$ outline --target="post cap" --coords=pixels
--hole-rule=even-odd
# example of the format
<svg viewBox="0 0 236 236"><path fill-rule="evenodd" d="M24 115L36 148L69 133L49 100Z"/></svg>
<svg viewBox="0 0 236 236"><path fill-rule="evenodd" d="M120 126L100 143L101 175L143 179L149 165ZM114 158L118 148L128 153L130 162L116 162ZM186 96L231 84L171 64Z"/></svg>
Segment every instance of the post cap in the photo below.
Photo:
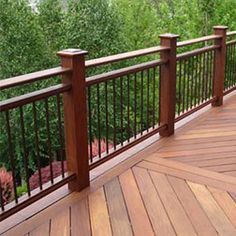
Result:
<svg viewBox="0 0 236 236"><path fill-rule="evenodd" d="M58 52L57 55L61 56L62 57L71 57L81 55L87 55L88 53L89 52L80 49L76 49L70 48L72 49L66 49Z"/></svg>
<svg viewBox="0 0 236 236"><path fill-rule="evenodd" d="M215 30L219 29L226 30L228 29L228 26L224 26L218 25L220 26L214 26L213 29Z"/></svg>
<svg viewBox="0 0 236 236"><path fill-rule="evenodd" d="M162 38L171 39L175 38L179 38L179 35L168 33L164 34L163 34L158 37Z"/></svg>

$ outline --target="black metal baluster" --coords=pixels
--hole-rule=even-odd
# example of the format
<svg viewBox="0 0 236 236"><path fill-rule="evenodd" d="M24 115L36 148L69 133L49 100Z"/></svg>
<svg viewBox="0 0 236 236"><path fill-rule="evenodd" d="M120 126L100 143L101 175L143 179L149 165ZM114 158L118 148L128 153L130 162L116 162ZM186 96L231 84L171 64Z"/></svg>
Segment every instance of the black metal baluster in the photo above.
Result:
<svg viewBox="0 0 236 236"><path fill-rule="evenodd" d="M182 88L181 83L182 77L181 79L182 75L182 62L180 59L179 63L179 67L178 80L178 95L179 93L178 100L178 115L180 115L181 109L181 104L182 92L181 94Z"/></svg>
<svg viewBox="0 0 236 236"><path fill-rule="evenodd" d="M156 106L155 97L156 93L155 84L155 75L156 71L154 70L156 69L154 66L153 71L153 101L152 116L152 126L154 130L155 124L155 116Z"/></svg>
<svg viewBox="0 0 236 236"><path fill-rule="evenodd" d="M89 147L90 161L92 164L93 160L92 143L93 139L92 134L92 114L91 99L91 86L88 86L88 112L89 120L88 118L89 124Z"/></svg>
<svg viewBox="0 0 236 236"><path fill-rule="evenodd" d="M127 94L127 114L128 130L128 142L130 142L130 75L128 75L127 78L127 91L128 89Z"/></svg>
<svg viewBox="0 0 236 236"><path fill-rule="evenodd" d="M134 136L136 139L137 131L137 75L135 72L134 83Z"/></svg>
<svg viewBox="0 0 236 236"><path fill-rule="evenodd" d="M114 150L116 150L116 82L117 81L113 80L113 142Z"/></svg>
<svg viewBox="0 0 236 236"><path fill-rule="evenodd" d="M162 98L161 93L161 81L160 83L161 79L161 66L159 66L158 82L159 89L159 93L158 96L159 94L158 99L158 108L159 106L158 111L158 126L160 126L160 120L161 106L161 96Z"/></svg>
<svg viewBox="0 0 236 236"><path fill-rule="evenodd" d="M60 94L57 94L56 98L57 100L57 108L58 124L58 133L59 137L60 153L60 159L61 163L62 177L64 178L65 176L64 171L65 173L64 169L64 165L63 152L63 135L62 126L61 109L61 103Z"/></svg>
<svg viewBox="0 0 236 236"><path fill-rule="evenodd" d="M191 96L190 109L194 108L193 107L194 93L194 57L191 57L191 62L190 60L191 64Z"/></svg>
<svg viewBox="0 0 236 236"><path fill-rule="evenodd" d="M98 128L97 126L98 130L98 155L101 159L101 131L100 116L100 91L99 84L97 84L96 88L97 86L97 122Z"/></svg>
<svg viewBox="0 0 236 236"><path fill-rule="evenodd" d="M182 105L182 112L183 114L185 110L185 106L186 92L186 60L183 61L183 67L184 65L183 69L184 67L183 71L184 69L183 78L183 82L182 80L183 84L183 90Z"/></svg>
<svg viewBox="0 0 236 236"><path fill-rule="evenodd" d="M186 78L187 80L186 85L187 89L186 94L186 109L184 110L188 111L189 109L189 102L190 90L189 92L190 88L189 86L190 82L190 75L189 77L190 63L189 64L190 60L189 58L188 60L186 60L187 69L186 70L186 74L187 74Z"/></svg>
<svg viewBox="0 0 236 236"><path fill-rule="evenodd" d="M120 126L121 138L121 144L123 147L123 77L121 77L120 80L120 125L121 127Z"/></svg>
<svg viewBox="0 0 236 236"><path fill-rule="evenodd" d="M22 142L23 152L24 162L24 166L26 178L27 192L29 197L31 195L30 191L29 178L28 163L28 160L26 148L25 134L24 119L23 109L20 105L19 109L20 111L20 118L21 130Z"/></svg>
<svg viewBox="0 0 236 236"><path fill-rule="evenodd" d="M141 134L143 134L143 91L144 89L143 86L144 88L143 83L143 70L141 73Z"/></svg>
<svg viewBox="0 0 236 236"><path fill-rule="evenodd" d="M49 156L50 174L51 181L52 185L54 181L53 177L54 177L53 173L53 169L52 162L53 161L52 157L51 144L50 129L49 114L48 104L48 100L46 97L45 101L45 105L46 117L46 125L47 135L48 151Z"/></svg>
<svg viewBox="0 0 236 236"><path fill-rule="evenodd" d="M4 211L5 207L4 206L4 202L2 190L2 181L0 177L0 202L1 210Z"/></svg>
<svg viewBox="0 0 236 236"><path fill-rule="evenodd" d="M35 138L35 143L36 151L37 161L37 165L39 176L39 182L40 190L42 190L42 182L41 165L39 149L38 131L37 117L36 108L35 102L33 102L33 116L34 122Z"/></svg>
<svg viewBox="0 0 236 236"><path fill-rule="evenodd" d="M13 188L14 192L15 202L18 203L17 186L15 172L15 164L13 154L12 140L11 129L9 117L9 111L6 111L6 120L7 126L8 142L8 150L10 161L12 175L13 183Z"/></svg>
<svg viewBox="0 0 236 236"><path fill-rule="evenodd" d="M147 69L147 95L146 93L147 98L145 99L147 99L147 103L146 116L146 131L149 131L149 90L150 78L149 69Z"/></svg>
<svg viewBox="0 0 236 236"><path fill-rule="evenodd" d="M109 121L108 106L108 83L106 80L105 85L105 104L106 120L106 152L108 155L109 151Z"/></svg>

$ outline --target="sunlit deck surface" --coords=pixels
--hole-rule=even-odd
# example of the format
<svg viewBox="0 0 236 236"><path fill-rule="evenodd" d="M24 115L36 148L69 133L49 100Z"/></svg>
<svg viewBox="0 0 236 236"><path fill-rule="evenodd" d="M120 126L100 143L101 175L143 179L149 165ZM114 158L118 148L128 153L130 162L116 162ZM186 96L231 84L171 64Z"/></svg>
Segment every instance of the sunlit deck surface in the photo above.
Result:
<svg viewBox="0 0 236 236"><path fill-rule="evenodd" d="M110 235L138 235L142 236L155 235L167 236L172 235L183 235L187 236L198 235L209 235L236 236L236 93L227 99L223 107L213 108L177 129L175 136L164 138L126 160L91 182L91 186L80 193L72 193L43 210L37 209L38 213L20 223L20 217L25 218L30 211L31 206L14 216L1 223L1 231L11 227L4 235L53 235L57 236L64 235L99 235L103 236ZM12 220L17 218L16 225L12 227Z"/></svg>

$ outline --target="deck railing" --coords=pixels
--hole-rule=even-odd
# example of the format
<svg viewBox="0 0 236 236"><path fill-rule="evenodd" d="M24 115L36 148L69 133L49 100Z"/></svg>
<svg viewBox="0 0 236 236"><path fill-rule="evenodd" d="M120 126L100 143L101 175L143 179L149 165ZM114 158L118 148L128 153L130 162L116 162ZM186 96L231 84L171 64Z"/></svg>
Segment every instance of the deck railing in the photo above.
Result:
<svg viewBox="0 0 236 236"><path fill-rule="evenodd" d="M79 191L89 185L89 171L151 136L158 133L162 136L173 135L175 123L209 104L220 106L223 102L223 96L236 89L236 48L235 31L227 33L227 27L216 26L213 35L177 43L178 36L170 34L160 35L161 42L160 46L87 61L85 59L87 52L75 49L64 50L58 53L61 58L61 67L16 77L0 81L1 90L9 90L36 83L51 78L58 82L58 76L62 76L62 81L54 85L1 101L0 106L1 129L5 134L5 140L1 140L1 145L7 146L8 153L1 153L1 160L7 160L7 169L11 176L7 187L2 173L0 181L0 194L1 212L0 219L2 220L67 183L72 191ZM121 63L122 68L105 71L101 73L90 75L89 70L102 71L98 68L111 64ZM18 189L22 182L26 185L27 193L21 197ZM13 194L7 201L6 196L9 187L13 189ZM32 173L32 161L38 166ZM49 176L45 182L45 172Z"/></svg>

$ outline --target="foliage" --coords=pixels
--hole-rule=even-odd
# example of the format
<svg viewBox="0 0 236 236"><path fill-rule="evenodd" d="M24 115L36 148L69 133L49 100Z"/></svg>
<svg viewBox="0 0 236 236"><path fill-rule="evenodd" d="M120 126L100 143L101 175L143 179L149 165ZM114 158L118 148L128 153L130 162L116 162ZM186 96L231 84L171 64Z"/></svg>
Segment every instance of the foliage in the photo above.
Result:
<svg viewBox="0 0 236 236"><path fill-rule="evenodd" d="M0 169L0 179L2 191L3 204L5 204L9 202L13 199L13 192L14 194L13 187L13 181L12 174L9 172L3 167L1 168Z"/></svg>
<svg viewBox="0 0 236 236"><path fill-rule="evenodd" d="M0 0L0 69L0 79L31 72L42 69L47 67L48 61L47 49L47 45L43 36L43 33L38 23L36 15L32 11L28 5L26 0Z"/></svg>
<svg viewBox="0 0 236 236"><path fill-rule="evenodd" d="M32 190L39 187L39 171L38 170L30 177L29 181L31 191ZM42 180L42 184L44 184L50 181L51 179L50 165L47 166L41 169ZM53 163L52 161L53 178L55 178L61 175L62 171L61 162L59 161L54 161ZM67 171L67 165L65 160L64 163L64 170Z"/></svg>
<svg viewBox="0 0 236 236"><path fill-rule="evenodd" d="M53 178L55 178L61 175L62 173L62 162L60 161L54 161L53 163L52 161L52 166ZM50 181L51 179L50 165L46 165L48 166L41 168L42 182L42 184L44 184ZM39 187L39 171L38 170L30 177L29 181L31 191L32 190ZM99 143L98 145L98 140L94 140L94 141L92 144L92 156L93 158L97 156L98 156L99 152L99 147L98 149ZM106 150L106 140L101 140L101 153L104 153ZM64 170L66 173L67 169L67 162L65 161L63 161ZM109 144L109 148L112 148L112 144ZM88 146L88 150L90 154L90 146ZM25 190L24 186L23 189L24 190Z"/></svg>
<svg viewBox="0 0 236 236"><path fill-rule="evenodd" d="M27 184L25 183L23 184L22 185L17 187L17 193L18 197L23 196L26 192L27 194Z"/></svg>
<svg viewBox="0 0 236 236"><path fill-rule="evenodd" d="M98 139L95 139L92 143L91 147L92 153L92 155L91 155L93 158L97 156L98 156L99 152L99 143ZM101 150L101 154L105 152L106 152L106 141L107 140L104 139L100 140ZM110 143L108 143L108 148L110 149L114 146ZM90 147L89 145L88 149L89 157L90 155Z"/></svg>

